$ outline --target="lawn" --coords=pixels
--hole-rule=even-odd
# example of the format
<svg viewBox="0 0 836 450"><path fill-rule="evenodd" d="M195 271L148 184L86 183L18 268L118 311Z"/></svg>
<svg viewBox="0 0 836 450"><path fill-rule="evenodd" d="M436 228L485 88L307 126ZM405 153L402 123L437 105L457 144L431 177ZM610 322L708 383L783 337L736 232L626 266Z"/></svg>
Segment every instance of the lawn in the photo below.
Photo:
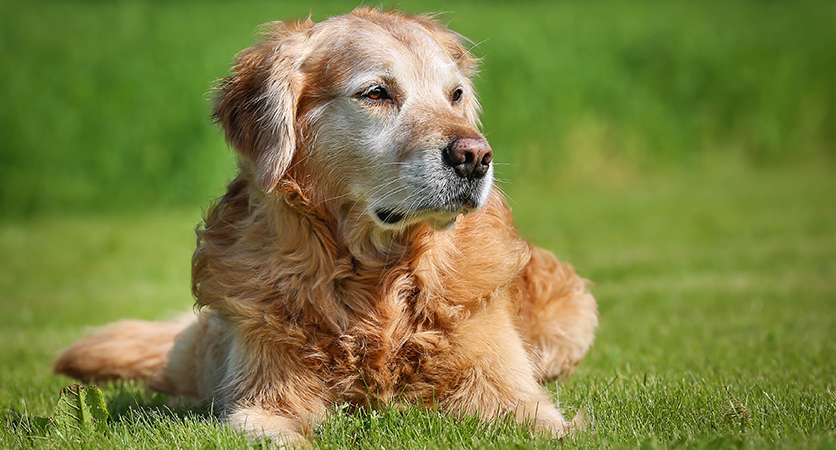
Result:
<svg viewBox="0 0 836 450"><path fill-rule="evenodd" d="M473 39L484 66L477 82L484 108L484 125L496 153L498 175L523 235L575 265L599 301L601 324L594 349L567 383L547 386L571 414L584 408L594 428L560 444L504 421L491 424L412 409L356 413L337 405L328 420L316 429L315 448L800 448L836 450L836 83L836 2L809 0L796 2L607 0L515 3L426 1L399 4L409 12L445 10L452 27ZM233 54L249 44L257 23L312 13L315 20L356 7L345 1L306 3L277 1L87 2L9 0L0 4L0 298L0 448L246 448L252 444L219 424L206 407L168 409L168 398L132 383L101 386L111 417L105 432L79 436L41 435L30 428L33 418L54 415L59 390L74 380L51 374L51 361L61 349L96 326L127 317L162 321L190 310L189 264L200 214L229 178L233 164L219 131L209 124L207 94L213 79L224 76Z"/></svg>
<svg viewBox="0 0 836 450"><path fill-rule="evenodd" d="M595 348L573 377L563 386L549 386L570 412L584 407L595 422L595 432L581 435L567 445L573 448L627 447L750 448L832 448L836 443L836 264L836 177L822 169L786 169L745 173L733 178L699 178L688 174L630 183L629 187L567 188L543 193L521 186L511 189L516 217L524 234L569 261L591 281L600 305L601 325ZM0 286L0 405L28 415L50 415L59 389L73 380L50 375L50 362L58 350L92 326L127 317L164 320L190 308L188 265L198 211L173 211L125 215L50 216L4 223L0 228L4 264ZM354 414L338 411L318 429L317 445L326 448L550 447L556 445L513 426L487 428L475 421L455 421L416 411ZM163 396L146 393L137 385L105 386L104 392L114 417L105 436L91 436L91 448L123 447L246 447L246 443L201 411L168 411ZM61 438L35 439L14 427L5 429L0 444L8 447L65 445Z"/></svg>

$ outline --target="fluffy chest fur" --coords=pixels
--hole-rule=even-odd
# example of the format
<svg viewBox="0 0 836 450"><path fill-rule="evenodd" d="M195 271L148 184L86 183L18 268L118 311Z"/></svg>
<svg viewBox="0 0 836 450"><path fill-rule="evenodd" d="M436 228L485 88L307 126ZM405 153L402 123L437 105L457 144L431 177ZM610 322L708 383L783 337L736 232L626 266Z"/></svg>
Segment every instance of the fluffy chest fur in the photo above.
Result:
<svg viewBox="0 0 836 450"><path fill-rule="evenodd" d="M229 325L243 349L262 365L275 360L276 369L231 367L229 373L251 372L282 379L282 360L317 376L317 381L334 400L361 405L387 402L395 398L430 402L462 373L461 354L473 355L472 351L460 352L459 333L463 323L488 312L511 316L514 308L507 292L528 257L527 245L517 238L508 238L513 232L506 219L501 197L494 195L486 208L456 226L468 239L461 239L459 233L439 234L418 226L391 237L384 248L371 237L343 236L337 222L329 220L290 185L281 204L254 203L247 181L242 178L233 182L225 199L208 216L193 263L194 290L199 304L217 311L219 319ZM361 218L341 217L342 222ZM495 255L515 255L500 259Z"/></svg>
<svg viewBox="0 0 836 450"><path fill-rule="evenodd" d="M444 325L436 323L415 309L415 297L405 296L380 302L383 306L377 314L356 320L354 325L339 333L303 326L306 341L300 345L300 355L302 362L312 370L323 375L323 382L335 401L347 402L358 405L376 406L387 403L399 397L405 400L431 402L434 387L442 377L451 375L450 367L439 367L439 360L446 360L451 347L450 332Z"/></svg>

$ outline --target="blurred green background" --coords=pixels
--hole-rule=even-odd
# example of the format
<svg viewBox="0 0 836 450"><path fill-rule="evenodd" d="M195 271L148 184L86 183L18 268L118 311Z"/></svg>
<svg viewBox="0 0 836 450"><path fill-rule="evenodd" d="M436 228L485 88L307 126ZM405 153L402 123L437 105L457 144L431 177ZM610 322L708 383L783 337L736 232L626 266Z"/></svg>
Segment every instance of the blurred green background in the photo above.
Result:
<svg viewBox="0 0 836 450"><path fill-rule="evenodd" d="M393 4L406 12L448 11L441 19L472 40L483 67L476 83L484 109L484 129L496 154L498 176L523 235L575 265L599 301L601 324L594 349L567 384L548 387L572 413L582 406L596 422L596 433L579 436L571 445L580 448L836 448L836 149L836 2L812 0L653 1L649 0L483 1L425 0ZM30 439L16 414L49 415L58 390L72 380L50 374L50 360L89 327L124 318L166 319L190 308L189 263L199 216L234 173L234 161L218 127L209 122L212 81L225 76L235 53L254 42L255 27L270 20L311 16L316 21L358 6L347 1L82 1L0 0L0 424L0 448L77 447L78 442ZM105 396L114 417L107 434L89 439L86 448L227 448L232 435L213 422L159 418L153 410L168 400L147 395L136 385L105 387ZM551 448L555 443L503 431L486 433L394 413L380 429L361 418L357 429L341 430L339 417L317 431L320 448ZM448 431L440 433L408 425L426 423Z"/></svg>
<svg viewBox="0 0 836 450"><path fill-rule="evenodd" d="M564 179L609 182L675 168L710 171L804 164L832 164L836 158L836 3L829 1L573 1L465 2L428 0L394 4L408 12L449 11L442 19L478 44L473 51L485 61L477 84L484 107L484 128L497 153L501 179L547 187ZM252 43L256 26L272 19L302 17L310 12L316 21L354 8L355 2L221 1L4 1L0 5L0 206L3 216L23 216L54 211L125 210L172 205L202 205L218 193L234 167L218 127L209 124L209 93L213 81L226 75L233 54Z"/></svg>

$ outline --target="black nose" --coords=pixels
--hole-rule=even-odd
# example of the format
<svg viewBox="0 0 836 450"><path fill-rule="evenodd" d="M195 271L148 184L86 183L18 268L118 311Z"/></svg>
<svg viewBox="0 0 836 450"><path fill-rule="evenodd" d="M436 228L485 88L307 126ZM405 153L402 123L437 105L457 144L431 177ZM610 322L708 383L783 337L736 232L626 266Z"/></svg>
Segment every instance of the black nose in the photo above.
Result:
<svg viewBox="0 0 836 450"><path fill-rule="evenodd" d="M462 178L475 179L481 178L488 172L492 158L492 150L488 142L483 138L461 138L453 140L444 150L443 154L445 162L454 169L457 175Z"/></svg>

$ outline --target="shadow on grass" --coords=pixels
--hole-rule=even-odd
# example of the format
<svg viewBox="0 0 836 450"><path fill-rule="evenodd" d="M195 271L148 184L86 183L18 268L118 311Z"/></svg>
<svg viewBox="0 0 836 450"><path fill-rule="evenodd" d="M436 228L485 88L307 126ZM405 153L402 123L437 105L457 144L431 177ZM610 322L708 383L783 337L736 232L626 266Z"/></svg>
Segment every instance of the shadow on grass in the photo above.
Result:
<svg viewBox="0 0 836 450"><path fill-rule="evenodd" d="M78 447L81 443L86 448L180 448L184 445L189 446L225 448L246 442L239 436L228 433L214 414L213 408L180 402L176 404L171 396L150 391L140 382L111 382L96 386L95 396L64 398L64 390L57 400L54 414L44 417L32 414L25 407L21 412L11 406L7 409L0 410L0 448ZM97 397L103 399L109 417L105 415L106 424L95 414Z"/></svg>
<svg viewBox="0 0 836 450"><path fill-rule="evenodd" d="M206 405L191 402L175 397L150 390L143 383L135 381L114 381L99 385L104 395L111 419L116 422L125 420L130 421L136 420L139 416L207 422L217 422L217 417L212 404Z"/></svg>

